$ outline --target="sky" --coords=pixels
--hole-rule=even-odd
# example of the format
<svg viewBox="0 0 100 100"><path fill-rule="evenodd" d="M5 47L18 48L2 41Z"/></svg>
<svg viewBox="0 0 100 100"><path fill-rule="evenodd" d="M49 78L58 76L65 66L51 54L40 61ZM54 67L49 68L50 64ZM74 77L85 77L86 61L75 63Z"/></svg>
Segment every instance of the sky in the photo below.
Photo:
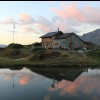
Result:
<svg viewBox="0 0 100 100"><path fill-rule="evenodd" d="M18 43L26 45L29 44L36 42L41 42L41 38L38 38L41 36L49 32L53 32L58 30L58 27L62 32L66 33L73 32L77 34L78 35L82 35L92 31L100 28L100 12L99 14L100 8L100 1L0 1L0 40L0 44L4 44L9 45L7 44L13 43L13 30L14 32L14 43ZM14 25L15 23L15 27L14 29Z"/></svg>

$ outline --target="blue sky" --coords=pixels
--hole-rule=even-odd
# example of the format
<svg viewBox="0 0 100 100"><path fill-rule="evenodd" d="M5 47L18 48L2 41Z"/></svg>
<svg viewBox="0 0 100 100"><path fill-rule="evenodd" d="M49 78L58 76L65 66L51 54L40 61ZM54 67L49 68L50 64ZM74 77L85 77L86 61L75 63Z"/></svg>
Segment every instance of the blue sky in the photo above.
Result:
<svg viewBox="0 0 100 100"><path fill-rule="evenodd" d="M14 23L15 25L15 43L28 44L30 44L34 42L41 42L40 36L52 31L57 31L58 26L62 32L74 32L78 35L81 35L94 30L98 28L100 28L100 13L99 15L100 7L100 2L98 1L0 1L0 28L0 44L9 44L13 42L12 33Z"/></svg>

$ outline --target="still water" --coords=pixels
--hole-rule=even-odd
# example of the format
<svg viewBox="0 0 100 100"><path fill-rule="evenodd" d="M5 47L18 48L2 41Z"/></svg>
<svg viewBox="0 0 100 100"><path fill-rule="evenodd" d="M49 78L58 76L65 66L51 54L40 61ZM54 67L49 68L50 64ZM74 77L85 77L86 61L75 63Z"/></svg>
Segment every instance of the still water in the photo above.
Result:
<svg viewBox="0 0 100 100"><path fill-rule="evenodd" d="M1 68L0 71L0 100L100 100L100 68L60 68L33 68L24 67L17 69L18 68L13 69L7 68Z"/></svg>

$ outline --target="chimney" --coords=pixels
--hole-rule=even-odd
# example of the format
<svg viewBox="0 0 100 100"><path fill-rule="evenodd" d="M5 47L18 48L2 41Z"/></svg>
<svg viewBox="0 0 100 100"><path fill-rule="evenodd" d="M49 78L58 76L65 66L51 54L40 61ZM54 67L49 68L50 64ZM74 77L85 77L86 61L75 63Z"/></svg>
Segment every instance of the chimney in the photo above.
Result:
<svg viewBox="0 0 100 100"><path fill-rule="evenodd" d="M58 31L59 33L59 29L58 27Z"/></svg>

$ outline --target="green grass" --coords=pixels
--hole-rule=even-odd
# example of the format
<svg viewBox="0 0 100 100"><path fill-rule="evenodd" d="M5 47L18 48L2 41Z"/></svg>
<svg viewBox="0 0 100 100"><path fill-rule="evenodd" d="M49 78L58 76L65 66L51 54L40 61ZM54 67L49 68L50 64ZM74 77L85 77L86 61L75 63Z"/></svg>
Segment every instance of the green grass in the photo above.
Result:
<svg viewBox="0 0 100 100"><path fill-rule="evenodd" d="M0 52L0 66L12 66L10 67L17 66L43 66L41 67L45 66L49 66L47 67L54 66L89 66L93 65L93 66L98 64L99 65L100 65L99 60L100 62L100 51L90 51L82 53L75 52L62 50L62 51L46 50L41 49L37 50L33 50L33 51L29 48L14 49L10 48L4 48L6 49L1 49ZM17 60L15 59L19 59L17 58L25 58L27 59ZM94 59L96 59L97 56L98 62L97 64L97 61Z"/></svg>
<svg viewBox="0 0 100 100"><path fill-rule="evenodd" d="M30 59L32 61L44 60L48 59L52 59L60 56L61 53L57 51L51 50L38 50L40 51L35 51Z"/></svg>
<svg viewBox="0 0 100 100"><path fill-rule="evenodd" d="M12 58L15 59L20 58L24 58L29 56L33 53L30 52L30 49L24 48L20 49L6 48L5 49L0 51L0 57Z"/></svg>
<svg viewBox="0 0 100 100"><path fill-rule="evenodd" d="M86 51L85 54L87 57L93 59L96 63L100 63L100 50L96 50L98 51Z"/></svg>

